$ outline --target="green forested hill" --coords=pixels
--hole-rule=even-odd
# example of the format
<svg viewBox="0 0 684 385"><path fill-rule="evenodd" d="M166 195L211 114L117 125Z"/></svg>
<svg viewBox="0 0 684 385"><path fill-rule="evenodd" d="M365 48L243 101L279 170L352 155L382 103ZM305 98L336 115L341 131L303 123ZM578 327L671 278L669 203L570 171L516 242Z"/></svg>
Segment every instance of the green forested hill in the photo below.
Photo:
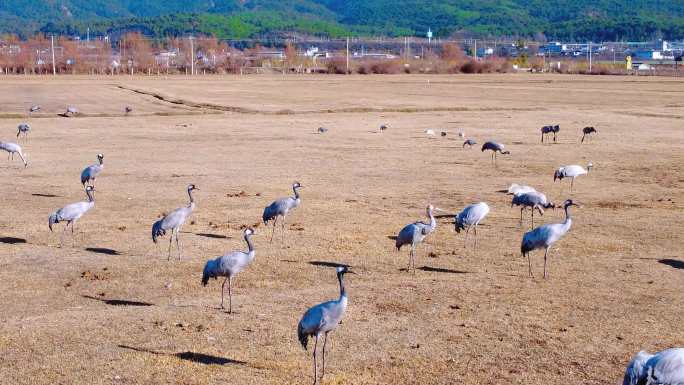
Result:
<svg viewBox="0 0 684 385"><path fill-rule="evenodd" d="M295 31L336 37L350 34L371 35L423 35L429 27L439 36L447 36L459 30L481 36L514 36L531 37L544 35L551 39L590 40L649 39L660 37L671 39L684 38L684 2L680 0L499 0L259 0L1 0L0 5L0 32L11 32L26 35L38 32L83 33L88 26L95 33L135 29L151 35L181 35L191 32L212 34L224 38L237 38L261 36Z"/></svg>

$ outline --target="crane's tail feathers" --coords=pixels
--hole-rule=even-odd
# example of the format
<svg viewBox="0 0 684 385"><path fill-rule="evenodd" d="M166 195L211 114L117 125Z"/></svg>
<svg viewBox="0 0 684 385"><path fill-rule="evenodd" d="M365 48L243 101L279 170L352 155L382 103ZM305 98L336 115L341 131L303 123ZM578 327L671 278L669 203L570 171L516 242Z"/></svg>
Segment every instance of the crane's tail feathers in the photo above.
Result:
<svg viewBox="0 0 684 385"><path fill-rule="evenodd" d="M213 263L211 260L206 263L204 268L203 271L202 281L202 285L205 286L207 285L209 280L212 276ZM215 275L214 278L216 278Z"/></svg>
<svg viewBox="0 0 684 385"><path fill-rule="evenodd" d="M304 333L303 326L302 328L301 322L298 326L298 338L301 344L306 351L307 349L308 339L308 335Z"/></svg>
<svg viewBox="0 0 684 385"><path fill-rule="evenodd" d="M48 222L50 231L53 231L53 224L55 224L59 223L59 218L57 214L57 212L55 212L49 216L49 220Z"/></svg>
<svg viewBox="0 0 684 385"><path fill-rule="evenodd" d="M153 224L152 231L152 239L154 243L157 243L157 238L165 235L166 231L161 227L162 220L159 220Z"/></svg>

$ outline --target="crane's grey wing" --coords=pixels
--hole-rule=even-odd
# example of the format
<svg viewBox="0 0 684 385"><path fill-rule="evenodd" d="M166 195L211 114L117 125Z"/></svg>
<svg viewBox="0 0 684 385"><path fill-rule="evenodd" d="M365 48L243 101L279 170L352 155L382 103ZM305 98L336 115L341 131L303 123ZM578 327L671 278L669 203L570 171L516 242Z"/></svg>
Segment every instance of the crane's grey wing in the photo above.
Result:
<svg viewBox="0 0 684 385"><path fill-rule="evenodd" d="M326 302L312 307L307 310L302 317L298 325L298 339L305 350L307 349L308 337L317 333L321 329L324 324L323 307L328 303Z"/></svg>
<svg viewBox="0 0 684 385"><path fill-rule="evenodd" d="M418 227L414 223L407 225L403 228L402 228L397 236L396 242L396 246L399 251L404 244L410 244L414 241L415 234L418 230Z"/></svg>
<svg viewBox="0 0 684 385"><path fill-rule="evenodd" d="M247 255L244 253L239 251L235 251L224 255L219 258L219 269L224 272L236 273L243 269L248 263Z"/></svg>
<svg viewBox="0 0 684 385"><path fill-rule="evenodd" d="M649 384L656 384L679 385L684 384L684 348L673 348L659 352L647 361L644 371L647 373Z"/></svg>
<svg viewBox="0 0 684 385"><path fill-rule="evenodd" d="M78 203L73 203L65 206L57 211L57 215L60 220L70 220L77 219L91 208L90 202L76 202Z"/></svg>
<svg viewBox="0 0 684 385"><path fill-rule="evenodd" d="M273 201L269 206L265 207L262 217L264 224L267 224L267 222L275 218L278 214L278 201Z"/></svg>
<svg viewBox="0 0 684 385"><path fill-rule="evenodd" d="M161 227L166 230L175 228L179 226L184 222L188 215L188 207L182 207L176 209L167 215L163 218L161 223Z"/></svg>
<svg viewBox="0 0 684 385"><path fill-rule="evenodd" d="M529 252L537 248L544 247L545 243L546 245L552 231L549 225L543 225L532 230L524 234L521 245L521 251L524 256Z"/></svg>

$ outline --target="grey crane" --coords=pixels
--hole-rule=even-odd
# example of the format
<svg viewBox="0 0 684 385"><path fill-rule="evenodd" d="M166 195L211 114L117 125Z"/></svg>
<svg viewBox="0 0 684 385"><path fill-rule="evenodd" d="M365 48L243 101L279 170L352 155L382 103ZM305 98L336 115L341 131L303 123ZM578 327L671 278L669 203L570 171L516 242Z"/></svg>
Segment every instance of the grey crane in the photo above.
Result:
<svg viewBox="0 0 684 385"><path fill-rule="evenodd" d="M124 110L125 114L125 115L129 115L133 110L131 106L125 106Z"/></svg>
<svg viewBox="0 0 684 385"><path fill-rule="evenodd" d="M298 338L302 346L306 351L309 338L313 337L315 342L313 350L314 378L314 385L318 383L317 346L319 337L323 334L324 338L322 362L322 368L321 381L325 373L325 353L327 342L328 333L336 329L340 323L345 313L348 303L348 299L343 280L344 274L356 274L346 266L341 266L336 268L340 291L339 299L326 302L317 305L310 308L305 312L298 325Z"/></svg>
<svg viewBox="0 0 684 385"><path fill-rule="evenodd" d="M559 125L552 125L548 126L543 126L541 129L541 141L543 144L545 135L552 133L553 135L553 140L555 143L557 138L556 136L560 129Z"/></svg>
<svg viewBox="0 0 684 385"><path fill-rule="evenodd" d="M497 152L503 154L510 154L510 152L504 149L504 145L503 144L491 141L488 141L483 144L482 149L482 153L486 150L488 150L492 151L492 161L495 165L496 163L496 156Z"/></svg>
<svg viewBox="0 0 684 385"><path fill-rule="evenodd" d="M544 209L555 208L553 203L548 201L547 197L543 193L535 191L533 191L515 194L512 199L511 206L520 206L520 222L522 225L523 219L523 212L525 208L531 208L532 227L534 227L534 211L537 210L542 217L544 213Z"/></svg>
<svg viewBox="0 0 684 385"><path fill-rule="evenodd" d="M467 238L470 228L474 229L475 247L477 247L477 227L484 218L486 217L490 210L489 206L484 202L480 202L478 203L469 205L464 208L460 213L456 215L454 223L456 232L458 233L462 230L466 231L464 242L464 249L467 244Z"/></svg>
<svg viewBox="0 0 684 385"><path fill-rule="evenodd" d="M521 252L523 257L528 256L529 271L530 277L533 277L531 265L530 252L534 250L543 248L545 249L544 260L544 279L547 279L547 258L549 249L569 231L572 225L572 219L569 210L570 206L582 207L569 199L564 202L564 207L566 218L563 223L549 224L543 225L532 230L524 234L521 245Z"/></svg>
<svg viewBox="0 0 684 385"><path fill-rule="evenodd" d="M94 164L86 167L81 174L81 182L84 186L88 183L93 186L96 179L99 175L103 169L104 165L103 164L103 154L97 154L98 164Z"/></svg>
<svg viewBox="0 0 684 385"><path fill-rule="evenodd" d="M243 233L244 239L248 247L248 251L234 251L212 260L209 260L204 267L202 279L202 284L206 286L210 278L217 279L219 276L226 277L222 285L221 294L221 309L224 309L224 294L226 281L228 282L229 304L229 313L232 313L232 279L249 265L255 259L255 251L250 237L254 234L253 228L246 228Z"/></svg>
<svg viewBox="0 0 684 385"><path fill-rule="evenodd" d="M189 202L187 206L178 208L154 223L152 229L152 239L154 243L157 243L157 239L165 235L167 230L171 230L171 235L169 240L168 257L170 260L172 244L172 241L175 235L178 252L178 259L181 260L181 247L179 237L180 228L191 214L195 208L195 202L192 193L195 190L200 190L193 184L189 184L187 187L187 191L189 198Z"/></svg>
<svg viewBox="0 0 684 385"><path fill-rule="evenodd" d="M15 153L19 155L24 164L25 168L27 167L28 163L28 155L22 151L22 147L18 144L13 142L0 142L0 150L8 151L8 160L13 159Z"/></svg>
<svg viewBox="0 0 684 385"><path fill-rule="evenodd" d="M434 216L434 210L442 210L435 207L432 205L428 205L426 209L427 216L429 217L430 222L426 223L421 221L417 221L407 225L401 229L397 236L395 245L398 251L405 245L410 245L409 260L407 271L411 271L412 266L415 274L415 260L416 246L420 243L431 233L436 229L436 220Z"/></svg>
<svg viewBox="0 0 684 385"><path fill-rule="evenodd" d="M72 247L74 240L74 226L77 220L94 207L95 202L94 195L95 188L92 186L87 186L85 190L88 200L69 204L57 210L50 215L48 221L49 228L52 233L53 229L53 226L58 223L62 222L66 222L62 235L60 238L60 247L63 245L63 238L67 229L71 224L72 240Z"/></svg>
<svg viewBox="0 0 684 385"><path fill-rule="evenodd" d="M474 140L472 139L468 139L466 140L465 140L462 147L465 148L466 144L467 145L469 149L473 147L472 146L476 145L478 143Z"/></svg>
<svg viewBox="0 0 684 385"><path fill-rule="evenodd" d="M27 138L28 134L31 129L30 125L27 123L22 123L17 126L18 131L16 136L19 140L21 134L23 134L24 138Z"/></svg>
<svg viewBox="0 0 684 385"><path fill-rule="evenodd" d="M589 137L587 136L596 133L597 133L597 131L594 127L588 126L589 127L584 127L582 131L583 131L583 135L581 139L581 143L583 143L585 139Z"/></svg>
<svg viewBox="0 0 684 385"><path fill-rule="evenodd" d="M325 133L329 131L329 129L325 127L319 127L317 130L318 133L321 134Z"/></svg>
<svg viewBox="0 0 684 385"><path fill-rule="evenodd" d="M684 348L671 348L652 354L645 351L641 351L636 354L627 367L623 381L623 385L680 385L684 384Z"/></svg>
<svg viewBox="0 0 684 385"><path fill-rule="evenodd" d="M388 129L388 125L386 124L381 124L380 127L379 126L381 132L383 132Z"/></svg>
<svg viewBox="0 0 684 385"><path fill-rule="evenodd" d="M41 110L41 106L39 105L32 105L29 109L29 113L32 113L37 112Z"/></svg>
<svg viewBox="0 0 684 385"><path fill-rule="evenodd" d="M278 217L282 217L281 225L284 237L285 227L285 223L286 217L290 210L296 208L300 205L301 201L299 190L302 186L299 182L295 182L292 186L294 197L287 197L278 199L272 202L269 206L265 207L262 217L264 225L268 225L269 221L273 220L273 226L272 235L270 240L272 243Z"/></svg>

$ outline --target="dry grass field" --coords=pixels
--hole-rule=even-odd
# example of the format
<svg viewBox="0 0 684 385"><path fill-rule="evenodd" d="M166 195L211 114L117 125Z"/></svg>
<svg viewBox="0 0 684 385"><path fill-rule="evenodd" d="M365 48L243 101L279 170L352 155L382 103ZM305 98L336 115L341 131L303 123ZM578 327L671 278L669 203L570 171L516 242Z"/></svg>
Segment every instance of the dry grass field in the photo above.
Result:
<svg viewBox="0 0 684 385"><path fill-rule="evenodd" d="M335 273L325 262L350 264L359 275L348 275L349 308L343 323L331 336L325 384L618 384L633 353L683 345L684 283L684 81L664 78L501 75L475 76L282 76L170 78L3 77L0 82L0 139L15 141L16 125L27 120L33 128L24 146L30 166L0 158L2 208L0 224L0 384L311 384L311 359L297 342L296 324L307 307L339 296ZM543 252L532 253L536 279L528 278L527 261L520 256L521 235L530 228L529 213L523 225L504 190L512 182L533 185L559 204L569 196L584 207L574 210L574 228L550 251L550 279L542 280ZM450 218L440 219L437 229L418 250L416 275L406 273L407 251L397 252L391 239L405 224L421 219L429 202L453 213L478 200L488 202L492 210L479 230L479 249L463 248L463 233L456 235ZM221 279L201 286L203 263L228 251L245 248L240 229L255 225L256 261L236 279L232 315L219 310ZM105 155L105 169L96 182L96 206L77 223L74 247L69 237L59 249L60 224L55 234L48 231L47 218L55 209L86 198L78 177L99 151ZM187 203L186 184L197 184L197 210L182 229L183 259L166 261L167 237L157 247L150 239L151 224L163 213ZM259 224L263 208L275 198L290 195L293 181L302 182L302 205L289 216L286 235L269 244L270 229ZM461 148L460 129L480 143L495 138L512 151L492 166L489 153ZM591 160L595 170L577 179L572 195L567 181L553 183L553 169L565 164L586 164ZM561 124L558 144L540 144L539 128L548 124ZM600 133L580 146L581 127L592 124ZM562 222L562 210L548 211L538 222ZM83 113L77 118L58 117L70 103ZM448 136L429 138L422 133L427 128L448 132ZM30 104L41 104L42 112L26 118ZM128 118L122 113L125 104L135 108ZM313 133L320 125L330 128L327 134ZM379 134L382 122L391 128Z"/></svg>

